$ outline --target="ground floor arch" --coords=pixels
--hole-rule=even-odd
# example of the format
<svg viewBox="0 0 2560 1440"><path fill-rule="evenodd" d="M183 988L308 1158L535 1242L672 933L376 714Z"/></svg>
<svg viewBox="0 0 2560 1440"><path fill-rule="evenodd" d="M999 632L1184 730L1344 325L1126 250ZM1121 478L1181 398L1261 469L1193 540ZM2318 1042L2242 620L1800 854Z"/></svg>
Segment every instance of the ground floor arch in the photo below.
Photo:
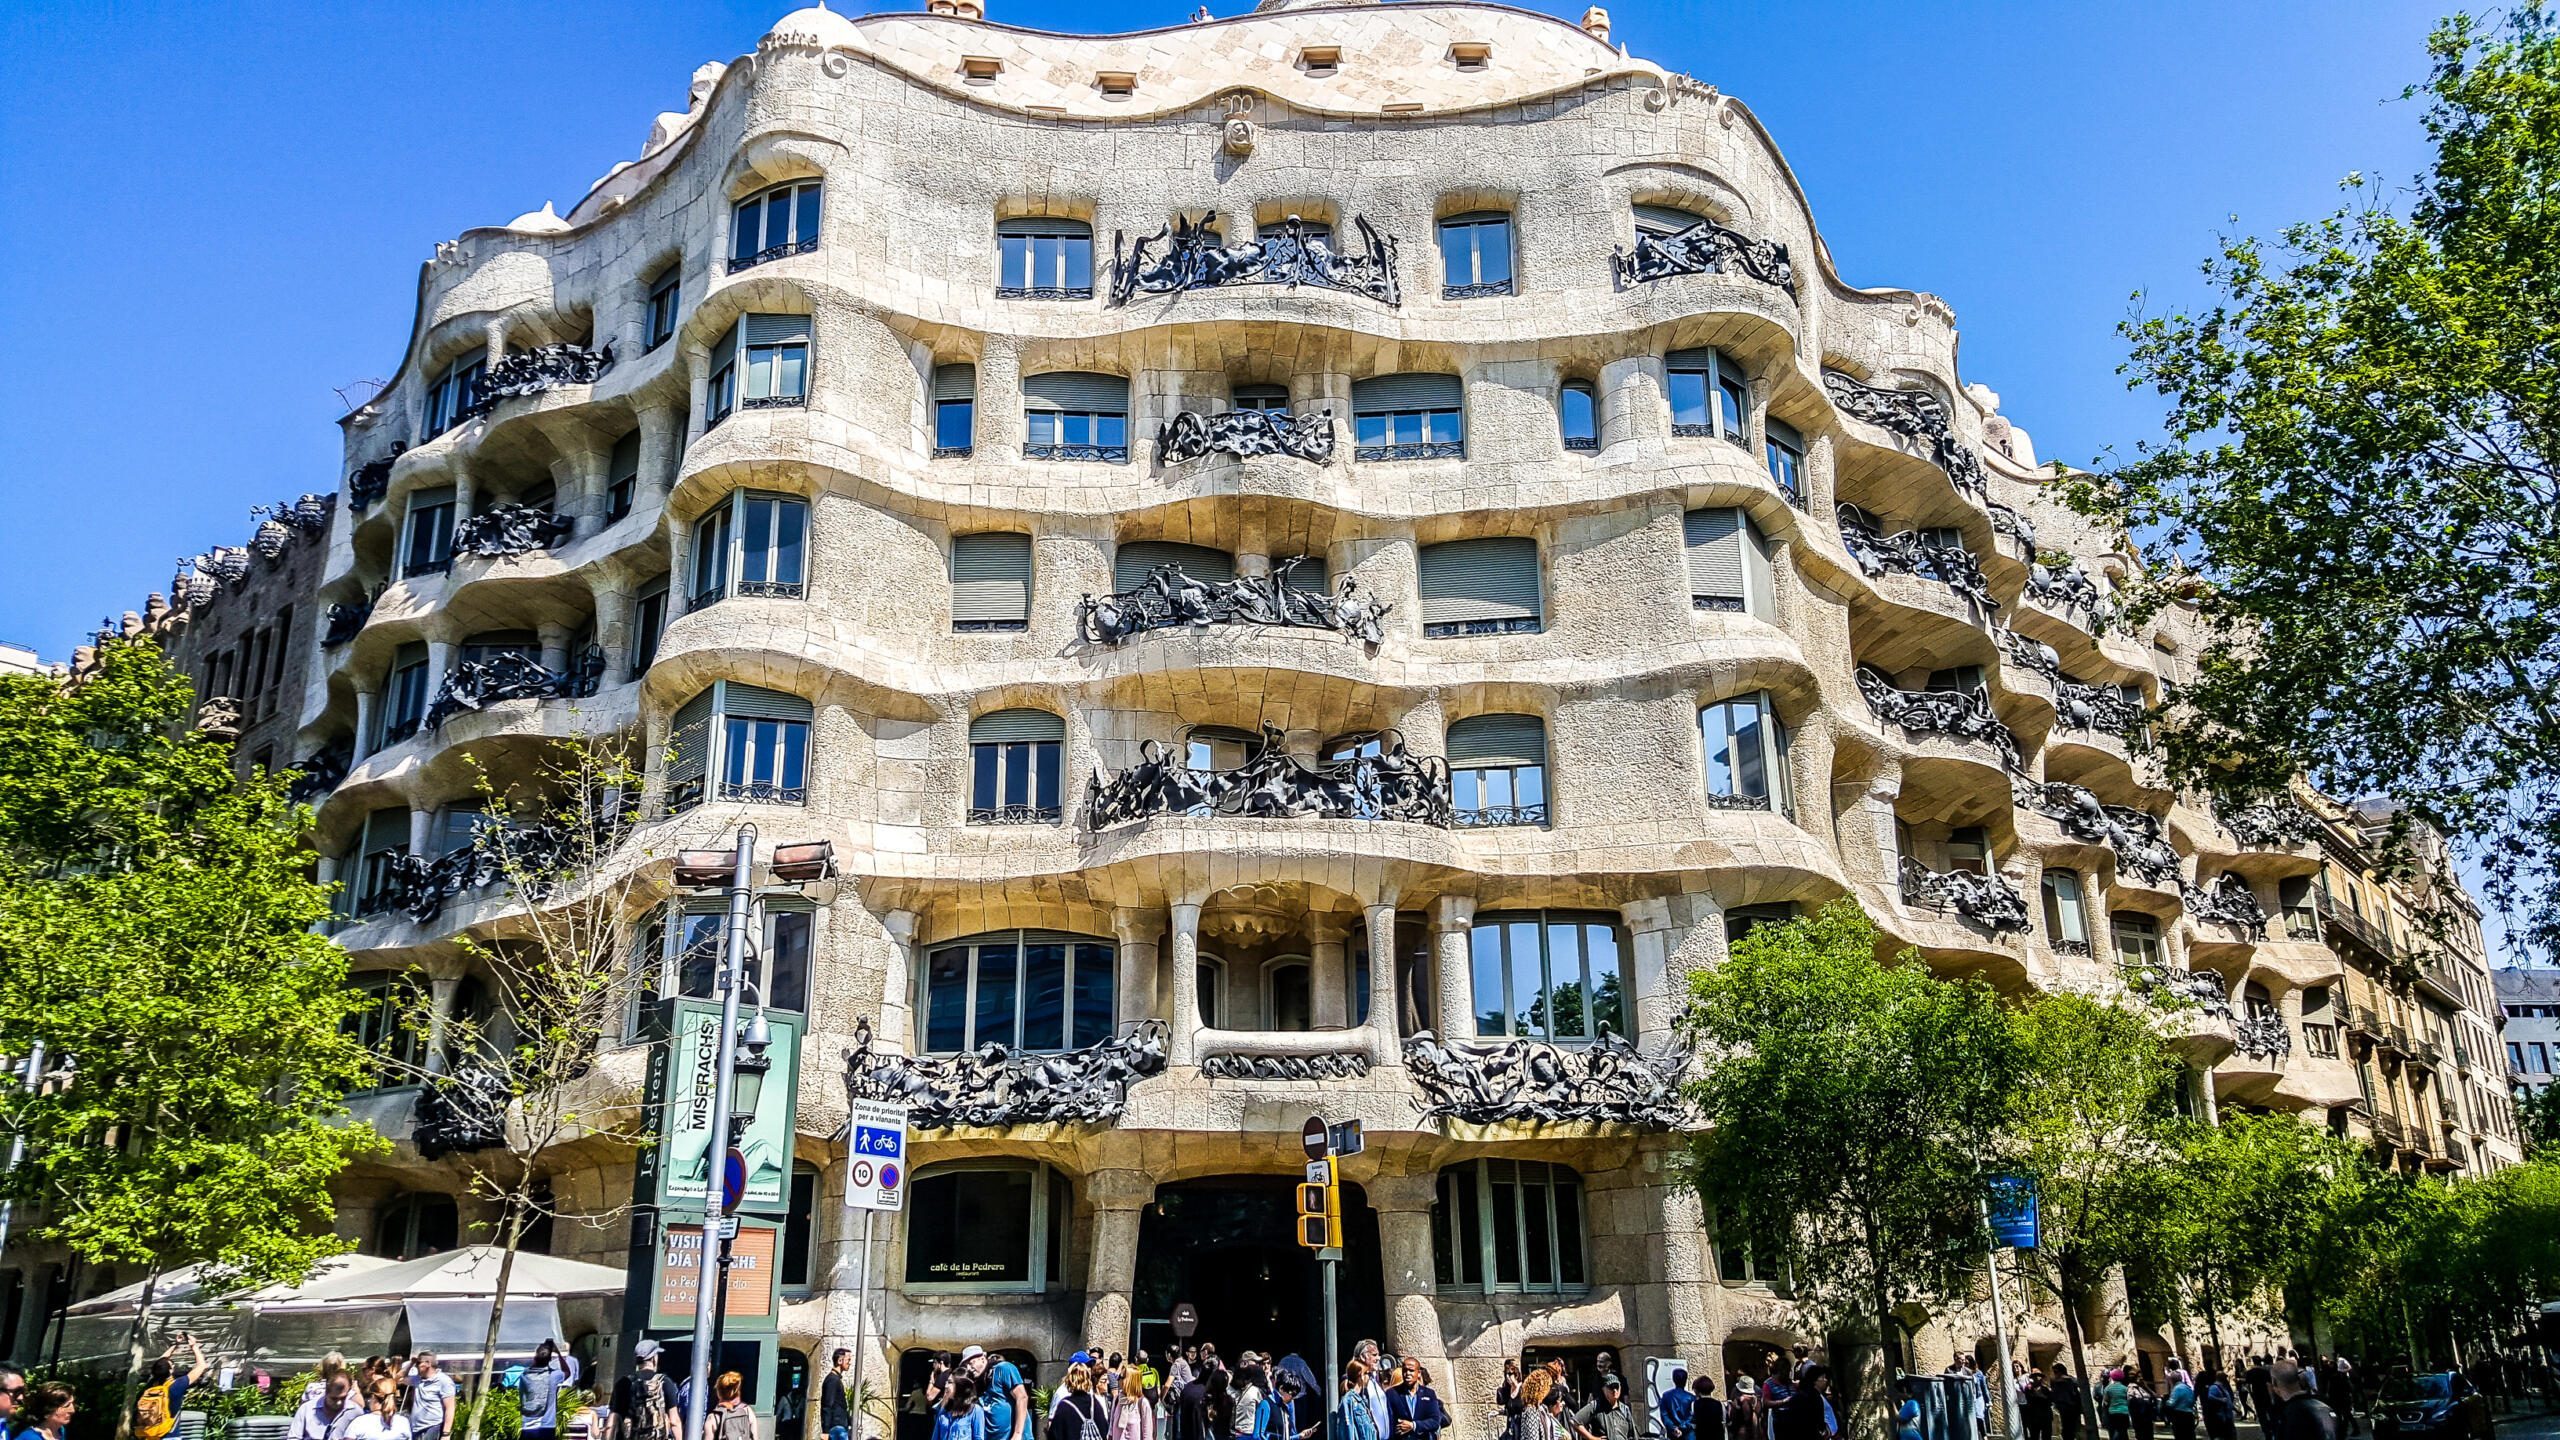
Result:
<svg viewBox="0 0 2560 1440"><path fill-rule="evenodd" d="M1324 1366L1322 1279L1315 1253L1295 1243L1295 1175L1228 1175L1163 1184L1141 1216L1131 1300L1135 1344L1159 1357L1174 1343L1173 1319L1178 1306L1188 1303L1199 1317L1192 1341L1214 1343L1223 1356L1246 1351L1303 1355L1319 1372ZM1344 1354L1357 1339L1381 1335L1387 1318L1376 1219L1359 1185L1342 1185L1344 1247L1335 1312Z"/></svg>

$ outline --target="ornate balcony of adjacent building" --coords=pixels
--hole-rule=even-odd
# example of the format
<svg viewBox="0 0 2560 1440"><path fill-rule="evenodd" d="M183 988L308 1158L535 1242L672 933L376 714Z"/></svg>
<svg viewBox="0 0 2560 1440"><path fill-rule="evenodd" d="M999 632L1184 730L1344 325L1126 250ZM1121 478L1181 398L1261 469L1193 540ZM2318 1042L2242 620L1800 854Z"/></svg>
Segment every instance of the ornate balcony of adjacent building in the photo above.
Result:
<svg viewBox="0 0 2560 1440"><path fill-rule="evenodd" d="M1613 282L1621 289L1682 275L1740 273L1793 295L1795 278L1788 249L1783 243L1745 235L1703 216L1689 228L1666 235L1640 229L1632 252L1621 246L1611 252Z"/></svg>
<svg viewBox="0 0 2560 1440"><path fill-rule="evenodd" d="M2429 954L2415 966L2415 981L2419 988L2446 1005L2458 1009L2466 1005L2467 1001L2453 966L2440 954Z"/></svg>
<svg viewBox="0 0 2560 1440"><path fill-rule="evenodd" d="M547 669L535 658L518 651L502 651L487 658L460 662L449 672L424 718L425 729L439 729L457 716L477 712L504 701L526 699L581 698L595 695L607 664L602 648L591 646L564 671Z"/></svg>
<svg viewBox="0 0 2560 1440"><path fill-rule="evenodd" d="M1415 823L1446 829L1457 826L1449 765L1441 756L1414 756L1394 729L1378 731L1356 753L1320 762L1288 753L1278 729L1266 724L1240 764L1230 770L1195 769L1173 748L1152 739L1141 744L1141 761L1106 779L1099 772L1089 781L1085 813L1086 826L1095 831L1161 815L1190 815L1262 820L1297 819L1345 819Z"/></svg>
<svg viewBox="0 0 2560 1440"><path fill-rule="evenodd" d="M2386 1148L2396 1150L2401 1146L2406 1134L2405 1128L2397 1117L2387 1112L2377 1111L2371 1115L2370 1128L2377 1143Z"/></svg>
<svg viewBox="0 0 2560 1440"><path fill-rule="evenodd" d="M1218 452L1240 460L1282 455L1320 465L1330 462L1336 453L1337 437L1330 408L1301 413L1267 409L1245 409L1220 412L1179 411L1159 428L1156 441L1158 463L1177 466Z"/></svg>
<svg viewBox="0 0 2560 1440"><path fill-rule="evenodd" d="M1365 296L1393 307L1401 304L1396 269L1397 241L1378 232L1365 217L1353 217L1361 248L1356 253L1337 249L1329 232L1290 216L1269 233L1232 247L1224 244L1210 217L1179 216L1157 232L1130 244L1124 232L1115 232L1108 303L1123 307L1142 295L1165 295L1237 285L1269 285L1320 288Z"/></svg>
<svg viewBox="0 0 2560 1440"><path fill-rule="evenodd" d="M2442 1065L2445 1058L2443 1051L2435 1040L2425 1035L2412 1032L2406 1042L2407 1046L2405 1064L2410 1070L2434 1074Z"/></svg>
<svg viewBox="0 0 2560 1440"><path fill-rule="evenodd" d="M1308 590L1289 583L1289 575L1305 557L1277 560L1268 574L1205 582L1189 576L1177 561L1158 565L1138 588L1102 597L1084 596L1076 603L1078 636L1088 644L1115 645L1149 631L1227 625L1299 628L1328 631L1373 647L1383 642L1382 621L1392 608L1372 600L1348 573L1339 579L1336 594Z"/></svg>
<svg viewBox="0 0 2560 1440"><path fill-rule="evenodd" d="M457 556L500 558L556 548L574 533L574 520L545 508L504 502L465 518L454 527L453 550Z"/></svg>
<svg viewBox="0 0 2560 1440"><path fill-rule="evenodd" d="M2363 957L2388 969L2396 959L2395 950L2388 937L2380 928L2336 902L2324 886L2314 886L2315 906L2325 926L2324 938L2335 946L2341 941L2362 952Z"/></svg>
<svg viewBox="0 0 2560 1440"><path fill-rule="evenodd" d="M2384 1023L2370 1006L2351 1005L2346 1008L2346 1031L2350 1039L2370 1045L2381 1040L2385 1033Z"/></svg>

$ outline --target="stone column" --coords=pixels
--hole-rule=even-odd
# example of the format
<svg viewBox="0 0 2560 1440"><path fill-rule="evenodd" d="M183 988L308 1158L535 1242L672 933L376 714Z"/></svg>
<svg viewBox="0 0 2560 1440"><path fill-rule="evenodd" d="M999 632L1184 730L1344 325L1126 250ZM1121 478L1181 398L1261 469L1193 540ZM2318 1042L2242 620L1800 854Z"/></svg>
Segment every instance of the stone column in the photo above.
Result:
<svg viewBox="0 0 2560 1440"><path fill-rule="evenodd" d="M1437 1303L1430 1216L1436 1193L1436 1175L1424 1174L1377 1176L1363 1183L1365 1198L1376 1213L1387 1320L1384 1347L1399 1357L1416 1357L1440 1379L1436 1388L1446 1401L1455 1393Z"/></svg>
<svg viewBox="0 0 2560 1440"><path fill-rule="evenodd" d="M1363 907L1367 928L1366 941L1369 954L1369 1008L1368 1019L1374 1063L1383 1066L1401 1064L1401 1041L1395 1007L1395 972L1394 939L1396 914L1395 897L1389 894Z"/></svg>
<svg viewBox="0 0 2560 1440"><path fill-rule="evenodd" d="M667 541L670 564L668 575L668 602L664 612L669 623L690 609L691 571L690 549L693 536L692 526L688 524L667 526Z"/></svg>
<svg viewBox="0 0 2560 1440"><path fill-rule="evenodd" d="M1719 1331L1711 1308L1721 1299L1702 1204L1695 1189L1661 1172L1667 1155L1657 1152L1641 1157L1651 1174L1646 1188L1652 1214L1646 1217L1657 1238L1647 1279L1657 1278L1662 1311L1654 1337L1643 1336L1647 1326L1640 1312L1637 1339L1651 1338L1687 1362L1690 1373L1716 1375L1720 1393L1729 1393L1729 1377L1724 1375ZM1631 1383L1640 1383L1640 1376L1630 1376Z"/></svg>
<svg viewBox="0 0 2560 1440"><path fill-rule="evenodd" d="M1094 1205L1084 1319L1076 1336L1125 1353L1134 1348L1132 1299L1137 1248L1143 1210L1155 1198L1155 1176L1140 1170L1105 1170L1092 1172L1084 1186Z"/></svg>
<svg viewBox="0 0 2560 1440"><path fill-rule="evenodd" d="M1626 1020L1630 1040L1667 1035L1677 1007L1673 1000L1669 972L1670 956L1677 947L1680 935L1667 898L1650 898L1630 902L1621 910L1631 940L1630 973L1623 978L1632 1008Z"/></svg>
<svg viewBox="0 0 2560 1440"><path fill-rule="evenodd" d="M537 627L540 650L540 662L544 668L557 674L565 674L570 664L569 648L571 633L567 625L557 622L544 622Z"/></svg>
<svg viewBox="0 0 2560 1440"><path fill-rule="evenodd" d="M653 406L641 410L638 417L641 437L639 471L642 486L654 485L656 495L662 495L674 485L679 457L678 450L685 413L671 407ZM635 495L634 506L636 512L640 505L639 497Z"/></svg>
<svg viewBox="0 0 2560 1440"><path fill-rule="evenodd" d="M1435 979L1433 1028L1441 1040L1472 1034L1471 930L1478 901L1472 896L1442 895L1431 904L1431 951Z"/></svg>
<svg viewBox="0 0 2560 1440"><path fill-rule="evenodd" d="M877 1394L889 1394L894 1388L891 1339L885 1334L887 1303L883 1272L903 1250L901 1239L904 1217L900 1212L875 1213L848 1209L843 1204L844 1164L830 1163L821 1168L819 1210L834 1217L829 1245L822 1340L812 1362L823 1367L836 1348L853 1346L857 1328L861 1331L862 1347L855 1357L857 1375ZM854 1436L859 1440L875 1431L878 1421L856 1409ZM864 1245L866 1215L872 1220L868 1254ZM817 1417L814 1403L808 1408L812 1422ZM869 1316L862 1319L862 1308L868 1304Z"/></svg>
<svg viewBox="0 0 2560 1440"><path fill-rule="evenodd" d="M1114 911L1114 926L1119 945L1117 987L1118 1033L1125 1036L1155 1016L1154 1011L1159 965L1159 939L1166 923L1162 912L1123 906ZM1197 1001L1195 989L1192 1002L1196 1013Z"/></svg>
<svg viewBox="0 0 2560 1440"><path fill-rule="evenodd" d="M914 911L900 909L886 912L880 918L889 946L883 989L881 1022L873 1041L899 1053L919 1053L923 1048L916 1032L915 1005L916 990L915 937L920 916Z"/></svg>
<svg viewBox="0 0 2560 1440"><path fill-rule="evenodd" d="M352 741L350 765L372 752L377 731L376 718L380 692L376 689L359 688L356 693L356 708L355 731Z"/></svg>
<svg viewBox="0 0 2560 1440"><path fill-rule="evenodd" d="M476 513L477 489L472 467L458 459L453 464L456 524Z"/></svg>
<svg viewBox="0 0 2560 1440"><path fill-rule="evenodd" d="M1308 927L1310 946L1313 1023L1318 1028L1347 1027L1351 1013L1350 976L1345 947L1346 928L1338 917L1327 915L1309 916Z"/></svg>
<svg viewBox="0 0 2560 1440"><path fill-rule="evenodd" d="M1670 420L1663 358L1657 353L1623 358L1604 365L1600 372L1601 443L1605 448L1627 440L1669 440Z"/></svg>
<svg viewBox="0 0 2560 1440"><path fill-rule="evenodd" d="M635 610L634 593L628 572L617 564L597 567L591 578L591 599L595 623L595 643L606 655L605 685L612 683L628 654L631 638L631 625Z"/></svg>
<svg viewBox="0 0 2560 1440"><path fill-rule="evenodd" d="M462 980L458 977L437 977L430 981L430 1006L428 1032L425 1042L425 1064L431 1074L444 1074L448 1066L449 1031Z"/></svg>
<svg viewBox="0 0 2560 1440"><path fill-rule="evenodd" d="M604 516L609 508L610 450L587 448L566 457L553 466L556 512L577 522L573 534L595 532L604 528Z"/></svg>
<svg viewBox="0 0 2560 1440"><path fill-rule="evenodd" d="M1170 1032L1168 1046L1168 1064L1186 1067L1197 1065L1200 1019L1196 984L1186 982L1196 973L1198 956L1198 927L1202 906L1194 901L1169 906L1170 954L1167 961L1172 973Z"/></svg>
<svg viewBox="0 0 2560 1440"><path fill-rule="evenodd" d="M412 808L410 812L410 828L409 851L412 856L425 857L430 855L430 846L436 810L430 807L425 809Z"/></svg>
<svg viewBox="0 0 2560 1440"><path fill-rule="evenodd" d="M449 671L453 662L454 643L448 639L430 638L427 643L428 700L431 705Z"/></svg>

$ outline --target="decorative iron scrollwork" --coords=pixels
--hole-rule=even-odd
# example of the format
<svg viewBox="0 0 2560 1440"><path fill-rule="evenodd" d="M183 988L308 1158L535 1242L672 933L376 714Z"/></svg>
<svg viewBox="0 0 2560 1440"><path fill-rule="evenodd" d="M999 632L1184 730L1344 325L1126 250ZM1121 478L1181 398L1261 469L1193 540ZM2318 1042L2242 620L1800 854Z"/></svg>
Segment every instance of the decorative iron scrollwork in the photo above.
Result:
<svg viewBox="0 0 2560 1440"><path fill-rule="evenodd" d="M2182 898L2189 916L2200 922L2217 924L2257 939L2265 939L2269 916L2247 882L2236 874L2225 872L2210 890L2191 883L2181 883Z"/></svg>
<svg viewBox="0 0 2560 1440"><path fill-rule="evenodd" d="M464 418L489 412L500 400L534 395L562 386L593 383L612 367L614 356L610 343L597 351L565 341L508 353L488 367L475 389L475 398Z"/></svg>
<svg viewBox="0 0 2560 1440"><path fill-rule="evenodd" d="M333 792L345 779L352 762L352 748L343 744L325 747L311 756L291 763L296 776L288 788L288 801L296 804L307 803Z"/></svg>
<svg viewBox="0 0 2560 1440"><path fill-rule="evenodd" d="M1844 413L1906 437L1928 443L1930 458L1948 477L1957 490L1977 500L1987 500L1988 482L1981 460L1973 448L1956 439L1947 407L1933 395L1917 389L1892 389L1868 385L1841 371L1825 369L1822 376L1825 390Z"/></svg>
<svg viewBox="0 0 2560 1440"><path fill-rule="evenodd" d="M1124 1114L1129 1084L1161 1072L1166 1064L1167 1031L1162 1021L1146 1021L1126 1036L1074 1050L1050 1053L1020 1051L992 1042L970 1053L946 1056L909 1056L874 1052L872 1020L866 1015L857 1022L856 1047L846 1053L845 1084L849 1098L886 1100L906 1103L910 1123L919 1129L994 1128L1043 1123L1108 1124Z"/></svg>
<svg viewBox="0 0 2560 1440"><path fill-rule="evenodd" d="M2279 1013L2254 1014L2235 1023L2234 1028L2238 1050L2243 1054L2262 1059L2279 1061L2289 1058L2292 1050L2292 1034Z"/></svg>
<svg viewBox="0 0 2560 1440"><path fill-rule="evenodd" d="M1125 444L1117 445L1062 443L1026 443L1023 452L1026 459L1059 462L1124 464L1129 460L1129 448Z"/></svg>
<svg viewBox="0 0 2560 1440"><path fill-rule="evenodd" d="M1844 546L1866 575L1872 578L1891 573L1906 573L1938 581L1969 601L1987 615L1996 612L1997 605L1978 561L1963 547L1928 543L1917 531L1905 531L1885 538L1854 505L1839 505L1836 515Z"/></svg>
<svg viewBox="0 0 2560 1440"><path fill-rule="evenodd" d="M2058 653L2051 646L2016 631L2005 623L1997 623L1992 627L1993 637L2007 662L2023 670L2043 676L2049 683L2058 684L2062 678Z"/></svg>
<svg viewBox="0 0 2560 1440"><path fill-rule="evenodd" d="M376 595L368 594L354 602L333 603L328 607L321 642L324 648L333 648L352 640L364 627L374 607Z"/></svg>
<svg viewBox="0 0 2560 1440"><path fill-rule="evenodd" d="M1287 753L1280 730L1266 722L1242 764L1226 772L1194 769L1161 741L1142 741L1140 762L1107 779L1098 770L1087 785L1086 824L1095 830L1157 815L1187 814L1259 819L1318 818L1401 821L1450 829L1454 824L1450 770L1444 757L1411 755L1398 731L1374 732L1377 752L1317 763Z"/></svg>
<svg viewBox="0 0 2560 1440"><path fill-rule="evenodd" d="M432 1159L448 1154L488 1149L505 1143L509 1098L507 1081L491 1067L466 1059L451 1073L435 1077L425 1086L414 1105L412 1139L423 1158Z"/></svg>
<svg viewBox="0 0 2560 1440"><path fill-rule="evenodd" d="M2217 1019L2232 1020L2234 1013L2222 981L2213 975L2154 961L2125 967L2128 978L2133 987L2147 995L2165 997L2169 1004L2178 1008L2193 1008Z"/></svg>
<svg viewBox="0 0 2560 1440"><path fill-rule="evenodd" d="M2143 706L2112 689L2057 676L2055 682L2058 724L2065 729L2100 732L2126 738L2142 724Z"/></svg>
<svg viewBox="0 0 2560 1440"><path fill-rule="evenodd" d="M1158 461L1165 465L1182 464L1216 450L1240 458L1282 454L1320 464L1328 462L1335 452L1336 438L1330 409L1302 413L1253 409L1208 413L1179 411L1158 430Z"/></svg>
<svg viewBox="0 0 2560 1440"><path fill-rule="evenodd" d="M1793 294L1793 270L1787 247L1783 243L1749 237L1703 217L1688 228L1668 236L1639 231L1632 254L1622 247L1613 250L1611 259L1614 281L1620 288L1685 274L1713 273L1731 266L1760 281Z"/></svg>
<svg viewBox="0 0 2560 1440"><path fill-rule="evenodd" d="M360 466L350 475L346 489L351 510L360 512L381 501L386 495L391 471L398 457L407 448L402 444L395 444L387 454Z"/></svg>
<svg viewBox="0 0 2560 1440"><path fill-rule="evenodd" d="M2105 845L2116 854L2119 870L2154 886L2165 887L2179 880L2178 856L2167 840L2160 819L2144 811L2106 804L2086 788L2063 782L2036 783L2022 778L2013 780L2013 799L2019 807L2054 819L2065 833L2088 843Z"/></svg>
<svg viewBox="0 0 2560 1440"><path fill-rule="evenodd" d="M2221 824L2242 846L2252 849L2283 849L2306 843L2318 833L2318 821L2306 811L2288 801L2255 804L2219 818Z"/></svg>
<svg viewBox="0 0 2560 1440"><path fill-rule="evenodd" d="M2025 933L2030 927L2028 906L2018 892L1999 876L1961 871L1934 872L1906 855L1899 864L1901 898L1907 906L1957 914L1995 933Z"/></svg>
<svg viewBox="0 0 2560 1440"><path fill-rule="evenodd" d="M1167 294L1239 284L1313 285L1364 295L1394 307L1401 302L1395 272L1396 240L1382 235L1363 217L1354 217L1364 250L1358 255L1337 251L1328 235L1310 232L1299 217L1292 215L1274 232L1231 247L1223 244L1206 216L1196 221L1183 216L1132 246L1116 231L1109 303L1123 306L1140 294Z"/></svg>
<svg viewBox="0 0 2560 1440"><path fill-rule="evenodd" d="M1428 1030L1405 1039L1402 1059L1423 1100L1424 1116L1475 1124L1515 1121L1620 1124L1667 1130L1675 1127L1683 1115L1679 1088L1691 1057L1676 1049L1647 1054L1610 1032L1585 1045L1569 1046L1528 1038L1486 1042L1441 1041Z"/></svg>
<svg viewBox="0 0 2560 1440"><path fill-rule="evenodd" d="M1934 732L1989 744L1998 751L2004 769L2016 773L2023 767L2016 735L1995 714L1983 687L1962 691L1909 691L1897 688L1885 674L1872 666L1860 665L1853 678L1872 712L1881 720L1912 732Z"/></svg>
<svg viewBox="0 0 2560 1440"><path fill-rule="evenodd" d="M2086 627L2093 633L2104 633L2115 621L2114 608L2090 578L2067 560L2051 564L2039 560L2031 562L2024 594L2041 608L2067 619L2075 612L2086 613Z"/></svg>
<svg viewBox="0 0 2560 1440"><path fill-rule="evenodd" d="M1306 557L1292 557L1277 561L1267 575L1238 577L1215 583L1192 579L1176 561L1158 565L1137 589L1104 597L1082 596L1077 607L1077 632L1087 643L1114 644L1150 630L1229 624L1326 629L1373 646L1383 642L1382 620L1391 608L1368 598L1351 575L1340 577L1336 595L1291 586L1286 577Z"/></svg>
<svg viewBox="0 0 2560 1440"><path fill-rule="evenodd" d="M549 670L536 659L516 650L501 651L486 658L459 663L448 675L423 720L428 729L438 728L455 715L474 712L499 702L517 699L579 698L594 695L605 670L605 657L600 647L590 646L565 673Z"/></svg>
<svg viewBox="0 0 2560 1440"><path fill-rule="evenodd" d="M567 540L574 531L574 520L544 508L504 502L464 519L454 527L452 547L455 554L485 557L503 557L552 548Z"/></svg>
<svg viewBox="0 0 2560 1440"><path fill-rule="evenodd" d="M1214 1053L1201 1058L1199 1071L1205 1078L1277 1081L1315 1081L1363 1078L1369 1074L1372 1065L1369 1056L1363 1052L1349 1051L1302 1055L1250 1055L1238 1053Z"/></svg>
<svg viewBox="0 0 2560 1440"><path fill-rule="evenodd" d="M2031 558L2036 552L2037 533L2032 523L2018 510L1996 501L1986 501L1984 507L1995 533L2009 536L2016 540Z"/></svg>

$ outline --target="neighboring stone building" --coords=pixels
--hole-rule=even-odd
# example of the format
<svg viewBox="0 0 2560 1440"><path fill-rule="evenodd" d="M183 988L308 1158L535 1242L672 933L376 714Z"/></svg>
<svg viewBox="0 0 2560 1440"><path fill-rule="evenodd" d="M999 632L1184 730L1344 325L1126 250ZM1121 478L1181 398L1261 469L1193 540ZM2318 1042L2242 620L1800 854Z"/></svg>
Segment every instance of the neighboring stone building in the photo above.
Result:
<svg viewBox="0 0 2560 1440"><path fill-rule="evenodd" d="M2511 1090L2540 1093L2560 1070L2560 971L2510 967L2495 972L2496 994L2506 1018L2504 1059Z"/></svg>
<svg viewBox="0 0 2560 1440"><path fill-rule="evenodd" d="M2290 913L2324 857L2296 816L2206 813L2136 768L2121 734L2194 648L2178 616L2136 633L2108 601L2132 559L2053 500L2027 435L1956 374L1954 317L1936 297L1842 280L1775 145L1738 101L1625 55L1606 29L1478 3L1294 5L1128 37L1038 35L981 21L966 3L929 14L791 14L748 57L696 73L690 102L582 201L439 246L397 378L345 422L349 478L316 586L288 632L298 757L329 756L318 833L361 973L426 975L441 1013L471 1002L458 934L505 927L495 896L418 891L423 864L474 834L480 761L503 779L542 736L604 730L644 739L652 773L632 853L661 895L670 856L756 823L769 841L831 840L842 879L766 905L756 974L765 1004L805 1020L792 1211L778 1256L782 1345L806 1360L854 1339L855 1227L844 1218L846 1082L918 1101L912 1204L883 1230L870 1372L905 1393L933 1354L976 1342L1055 1368L1084 1339L1162 1349L1177 1302L1223 1347L1320 1351L1314 1271L1287 1225L1306 1117L1358 1118L1343 1323L1429 1365L1473 1438L1506 1355L1744 1370L1798 1329L1786 1295L1675 1179L1675 1016L1687 978L1752 925L1853 895L1899 947L2006 989L2167 987L2195 1101L2345 1113L2360 1091L2334 1028L2348 967ZM363 1102L402 1148L341 1186L342 1229L377 1253L450 1245L480 1211L410 1137L412 1091ZM632 1156L588 1143L552 1179L563 1204L608 1208L632 1193ZM632 916L638 951L696 990L695 926ZM1969 1309L1919 1331L1919 1363L1990 1346L1987 1319ZM555 1252L620 1265L631 1225L555 1231ZM2120 1307L2086 1317L2105 1355L2144 1345ZM2057 1317L2011 1310L2022 1355L2052 1357ZM606 1053L598 1082L638 1091L647 1049Z"/></svg>

